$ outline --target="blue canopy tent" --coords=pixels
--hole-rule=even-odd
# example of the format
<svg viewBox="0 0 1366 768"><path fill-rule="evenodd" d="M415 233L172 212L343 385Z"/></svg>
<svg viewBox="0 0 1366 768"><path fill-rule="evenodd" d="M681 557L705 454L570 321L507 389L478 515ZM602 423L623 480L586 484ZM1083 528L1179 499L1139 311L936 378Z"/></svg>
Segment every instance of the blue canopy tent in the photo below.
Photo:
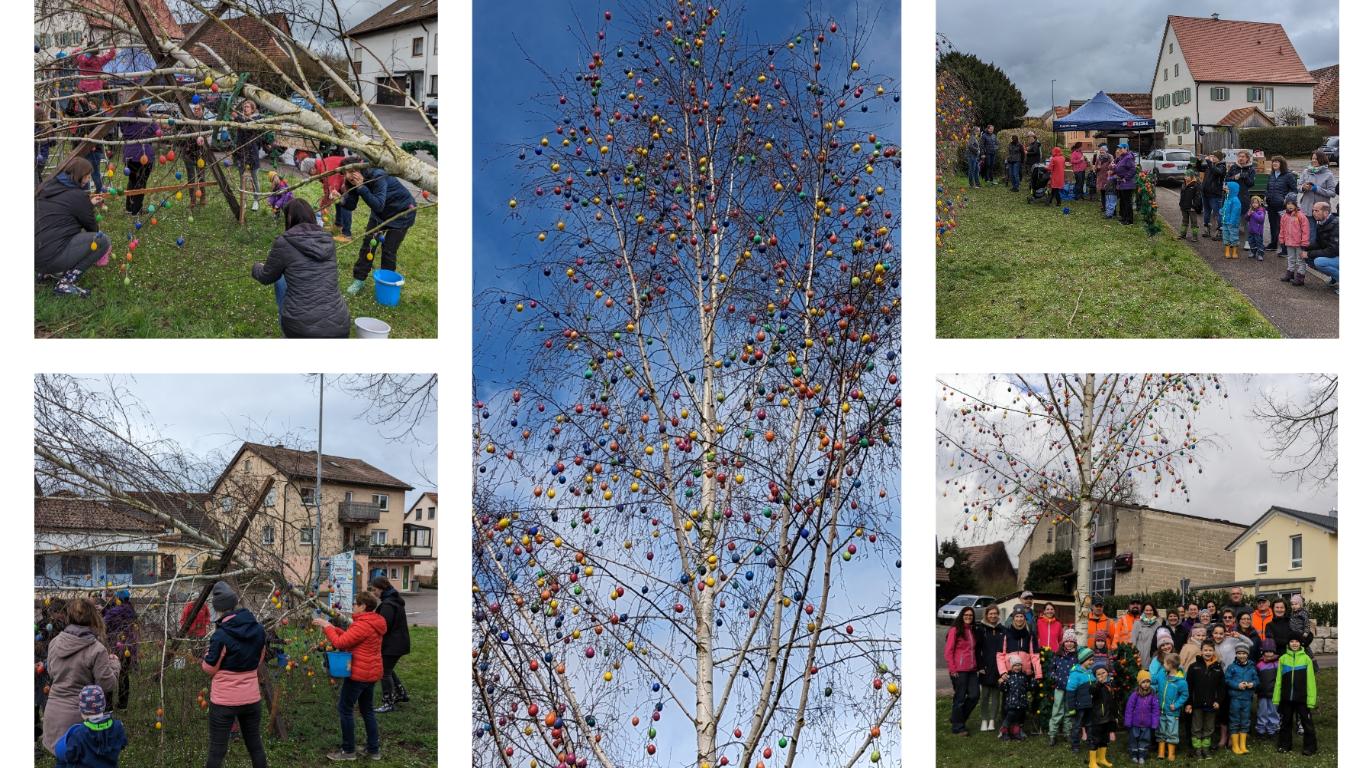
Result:
<svg viewBox="0 0 1366 768"><path fill-rule="evenodd" d="M1153 119L1140 117L1128 111L1116 103L1103 91L1098 91L1094 97L1076 110L1061 118L1054 120L1053 127L1054 132L1073 131L1131 131L1135 132L1153 129L1156 124Z"/></svg>

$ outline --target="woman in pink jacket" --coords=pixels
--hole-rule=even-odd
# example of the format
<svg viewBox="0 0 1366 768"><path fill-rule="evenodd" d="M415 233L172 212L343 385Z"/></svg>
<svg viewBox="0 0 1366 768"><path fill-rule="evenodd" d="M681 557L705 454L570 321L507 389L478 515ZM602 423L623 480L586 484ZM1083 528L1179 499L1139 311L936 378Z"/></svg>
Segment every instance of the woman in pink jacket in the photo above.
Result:
<svg viewBox="0 0 1366 768"><path fill-rule="evenodd" d="M1074 179L1074 200L1081 200L1085 191L1085 181L1088 164L1081 150L1081 141L1071 145L1070 164Z"/></svg>
<svg viewBox="0 0 1366 768"><path fill-rule="evenodd" d="M111 47L108 51L102 54L92 46L74 57L76 66L82 78L78 81L78 90L83 93L93 93L104 89L104 81L101 77L103 67L111 61L116 55L116 49Z"/></svg>
<svg viewBox="0 0 1366 768"><path fill-rule="evenodd" d="M1063 157L1061 148L1054 146L1051 151L1051 155L1047 164L1050 175L1050 204L1056 202L1057 206L1061 207L1062 203L1060 192L1065 185L1065 168L1066 162Z"/></svg>
<svg viewBox="0 0 1366 768"><path fill-rule="evenodd" d="M1107 212L1107 196L1113 196L1106 191L1114 158L1108 151L1108 145L1101 144L1094 157L1096 191L1099 192L1102 213Z"/></svg>
<svg viewBox="0 0 1366 768"><path fill-rule="evenodd" d="M953 703L950 715L951 730L954 735L969 735L965 723L980 698L977 646L982 642L975 627L975 610L971 607L964 607L948 631L944 651L944 655L954 691Z"/></svg>
<svg viewBox="0 0 1366 768"><path fill-rule="evenodd" d="M1053 603L1049 602L1044 604L1043 613L1036 622L1037 645L1042 649L1047 649L1055 653L1059 652L1062 646L1063 625L1056 617L1056 609Z"/></svg>

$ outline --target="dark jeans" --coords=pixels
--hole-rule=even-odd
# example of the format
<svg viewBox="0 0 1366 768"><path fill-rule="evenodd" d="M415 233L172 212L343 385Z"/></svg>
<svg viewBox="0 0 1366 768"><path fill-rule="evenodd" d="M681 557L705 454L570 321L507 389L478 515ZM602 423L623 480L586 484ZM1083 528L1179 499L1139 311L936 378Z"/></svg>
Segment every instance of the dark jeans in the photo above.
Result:
<svg viewBox="0 0 1366 768"><path fill-rule="evenodd" d="M1086 175L1085 171L1078 171L1074 173L1074 199L1081 200L1085 192L1085 181Z"/></svg>
<svg viewBox="0 0 1366 768"><path fill-rule="evenodd" d="M1070 735L1070 744L1075 749L1079 749L1081 744L1081 732L1084 727L1090 732L1091 708L1079 708L1076 715L1073 719Z"/></svg>
<svg viewBox="0 0 1366 768"><path fill-rule="evenodd" d="M395 670L396 665L402 657L401 655L382 655L383 667L383 675L381 683L383 698L386 703L392 702L401 697L406 697L406 690Z"/></svg>
<svg viewBox="0 0 1366 768"><path fill-rule="evenodd" d="M1115 725L1114 720L1105 723L1088 725L1088 742L1092 750L1098 750L1104 748L1108 748L1110 741L1110 735L1114 729Z"/></svg>
<svg viewBox="0 0 1366 768"><path fill-rule="evenodd" d="M350 237L351 233L352 218L353 212L349 209L343 208L339 203L334 205L334 218L336 226L339 228L341 234Z"/></svg>
<svg viewBox="0 0 1366 768"><path fill-rule="evenodd" d="M975 707L980 696L980 691L978 677L975 672L956 673L952 678L953 692L953 703L950 716L951 729L953 733L959 733L966 730L966 722Z"/></svg>
<svg viewBox="0 0 1366 768"><path fill-rule="evenodd" d="M185 152L186 181L191 184L204 182L206 177L206 169L199 167L197 161L204 156L197 146L193 149ZM186 195L191 203L204 200L195 194L202 191L204 187L188 187Z"/></svg>
<svg viewBox="0 0 1366 768"><path fill-rule="evenodd" d="M1269 239L1266 246L1267 250L1275 250L1279 248L1279 232L1280 226L1279 222L1280 216L1284 209L1283 205L1273 207L1268 204L1267 211L1267 215L1269 227Z"/></svg>
<svg viewBox="0 0 1366 768"><path fill-rule="evenodd" d="M1307 752L1317 752L1317 739L1311 712L1304 702L1292 702L1282 701L1278 707L1280 718L1280 727L1278 741L1278 747L1290 750L1296 730L1294 719L1298 718L1304 730L1303 739L1303 749Z"/></svg>
<svg viewBox="0 0 1366 768"><path fill-rule="evenodd" d="M131 194L136 191L145 188L152 172L152 159L146 164L142 164L137 159L127 160L130 172L126 200L126 211L133 215L139 215L142 211L143 194Z"/></svg>
<svg viewBox="0 0 1366 768"><path fill-rule="evenodd" d="M361 683L347 678L342 685L338 702L338 708L342 737L342 752L355 752L355 710L358 704L366 728L367 748L368 753L378 753L380 749L380 741L378 725L373 708L373 696L374 682Z"/></svg>
<svg viewBox="0 0 1366 768"><path fill-rule="evenodd" d="M1216 224L1219 222L1219 215L1222 204L1222 197L1205 195L1203 198L1203 222L1206 227L1209 227L1213 216Z"/></svg>
<svg viewBox="0 0 1366 768"><path fill-rule="evenodd" d="M970 156L966 160L966 167L969 184L973 187L980 186L979 165L979 158Z"/></svg>
<svg viewBox="0 0 1366 768"><path fill-rule="evenodd" d="M370 240L384 238L377 247L381 250L381 254L373 254L380 257L381 268L392 271L396 269L397 252L406 234L407 229L396 229L386 228L364 236L360 246L358 258L353 268L353 277L357 280L365 280L371 271L372 261L366 258L366 254L370 252Z"/></svg>
<svg viewBox="0 0 1366 768"><path fill-rule="evenodd" d="M260 732L261 706L259 701L253 704L230 707L211 703L209 709L209 750L207 759L205 764L206 768L221 768L226 757L232 725L235 720L239 726L243 741L251 758L253 768L267 768L267 759Z"/></svg>
<svg viewBox="0 0 1366 768"><path fill-rule="evenodd" d="M989 153L985 155L985 164L983 172L984 179L989 182L994 181L996 166L996 158L994 153Z"/></svg>
<svg viewBox="0 0 1366 768"><path fill-rule="evenodd" d="M1018 191L1021 179L1021 170L1019 161L1012 161L1008 163L1008 168L1009 180L1013 191Z"/></svg>
<svg viewBox="0 0 1366 768"><path fill-rule="evenodd" d="M283 305L287 290L286 278L282 275L274 284L274 289L275 299L277 306L277 313L282 331L287 337L288 335L284 328L284 322Z"/></svg>
<svg viewBox="0 0 1366 768"><path fill-rule="evenodd" d="M131 664L125 661L120 670L119 681L117 693L117 703L116 705L118 709L127 709L130 690L130 686Z"/></svg>
<svg viewBox="0 0 1366 768"><path fill-rule="evenodd" d="M104 159L103 151L99 149L94 149L85 158L90 161L92 168L92 180L97 193L102 193L104 189L102 177L100 170L101 161Z"/></svg>
<svg viewBox="0 0 1366 768"><path fill-rule="evenodd" d="M1118 213L1122 224L1134 224L1134 215L1133 202L1134 190L1130 189L1122 189L1117 191L1118 201Z"/></svg>

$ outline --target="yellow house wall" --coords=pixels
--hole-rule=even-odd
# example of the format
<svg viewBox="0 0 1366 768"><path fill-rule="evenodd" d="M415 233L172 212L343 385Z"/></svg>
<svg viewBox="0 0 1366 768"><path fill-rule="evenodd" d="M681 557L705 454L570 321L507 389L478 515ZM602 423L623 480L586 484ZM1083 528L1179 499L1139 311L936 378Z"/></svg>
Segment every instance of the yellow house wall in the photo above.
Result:
<svg viewBox="0 0 1366 768"><path fill-rule="evenodd" d="M1237 580L1267 579L1272 580L1285 580L1314 577L1314 582L1305 584L1302 591L1307 599L1318 602L1337 602L1337 538L1318 527L1285 515L1278 514L1272 516L1258 528L1253 530L1235 551L1235 571ZM1302 567L1295 569L1290 568L1290 535L1303 535ZM1257 544L1260 540L1268 542L1267 570L1263 573L1257 572Z"/></svg>

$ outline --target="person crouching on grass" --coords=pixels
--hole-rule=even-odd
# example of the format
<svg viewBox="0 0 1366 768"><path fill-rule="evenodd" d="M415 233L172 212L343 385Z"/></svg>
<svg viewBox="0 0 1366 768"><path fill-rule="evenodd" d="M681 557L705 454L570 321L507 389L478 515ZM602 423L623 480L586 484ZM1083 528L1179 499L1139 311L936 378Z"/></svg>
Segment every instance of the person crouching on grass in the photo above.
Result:
<svg viewBox="0 0 1366 768"><path fill-rule="evenodd" d="M100 259L111 253L112 245L108 235L101 232L94 208L104 202L103 195L88 196L87 189L93 176L92 165L83 156L67 160L66 170L59 173L43 189L35 202L35 274L39 281L57 279L53 291L54 295L86 297L91 291L76 285L77 280Z"/></svg>
<svg viewBox="0 0 1366 768"><path fill-rule="evenodd" d="M324 619L315 617L313 624L323 630L328 640L339 650L352 652L351 674L341 685L338 702L342 742L340 750L328 753L326 757L333 761L354 761L360 758L355 749L355 725L354 712L358 704L366 728L368 760L380 761L380 734L373 706L373 688L383 675L382 641L387 629L385 621L376 611L380 601L369 591L357 591L353 607L353 622L344 632Z"/></svg>
<svg viewBox="0 0 1366 768"><path fill-rule="evenodd" d="M1128 748L1132 763L1144 764L1148 749L1160 725L1161 708L1159 698L1154 692L1151 672L1142 669L1137 676L1137 687L1130 695L1125 709L1124 725L1129 728L1129 737Z"/></svg>
<svg viewBox="0 0 1366 768"><path fill-rule="evenodd" d="M1116 695L1109 673L1109 666L1105 664L1096 664L1093 669L1095 681L1090 684L1092 703L1088 731L1090 751L1089 758L1089 768L1096 768L1102 766L1109 768L1114 765L1107 760L1108 744L1115 739L1115 727L1118 715L1117 710Z"/></svg>
<svg viewBox="0 0 1366 768"><path fill-rule="evenodd" d="M376 251L380 251L382 269L396 271L398 250L408 230L414 224L416 217L415 203L411 195L399 180L381 169L372 167L362 170L358 168L346 171L344 178L347 191L341 203L342 208L354 211L360 199L364 199L371 211L357 260L353 268L353 282L347 289L348 295L358 294L371 270Z"/></svg>

